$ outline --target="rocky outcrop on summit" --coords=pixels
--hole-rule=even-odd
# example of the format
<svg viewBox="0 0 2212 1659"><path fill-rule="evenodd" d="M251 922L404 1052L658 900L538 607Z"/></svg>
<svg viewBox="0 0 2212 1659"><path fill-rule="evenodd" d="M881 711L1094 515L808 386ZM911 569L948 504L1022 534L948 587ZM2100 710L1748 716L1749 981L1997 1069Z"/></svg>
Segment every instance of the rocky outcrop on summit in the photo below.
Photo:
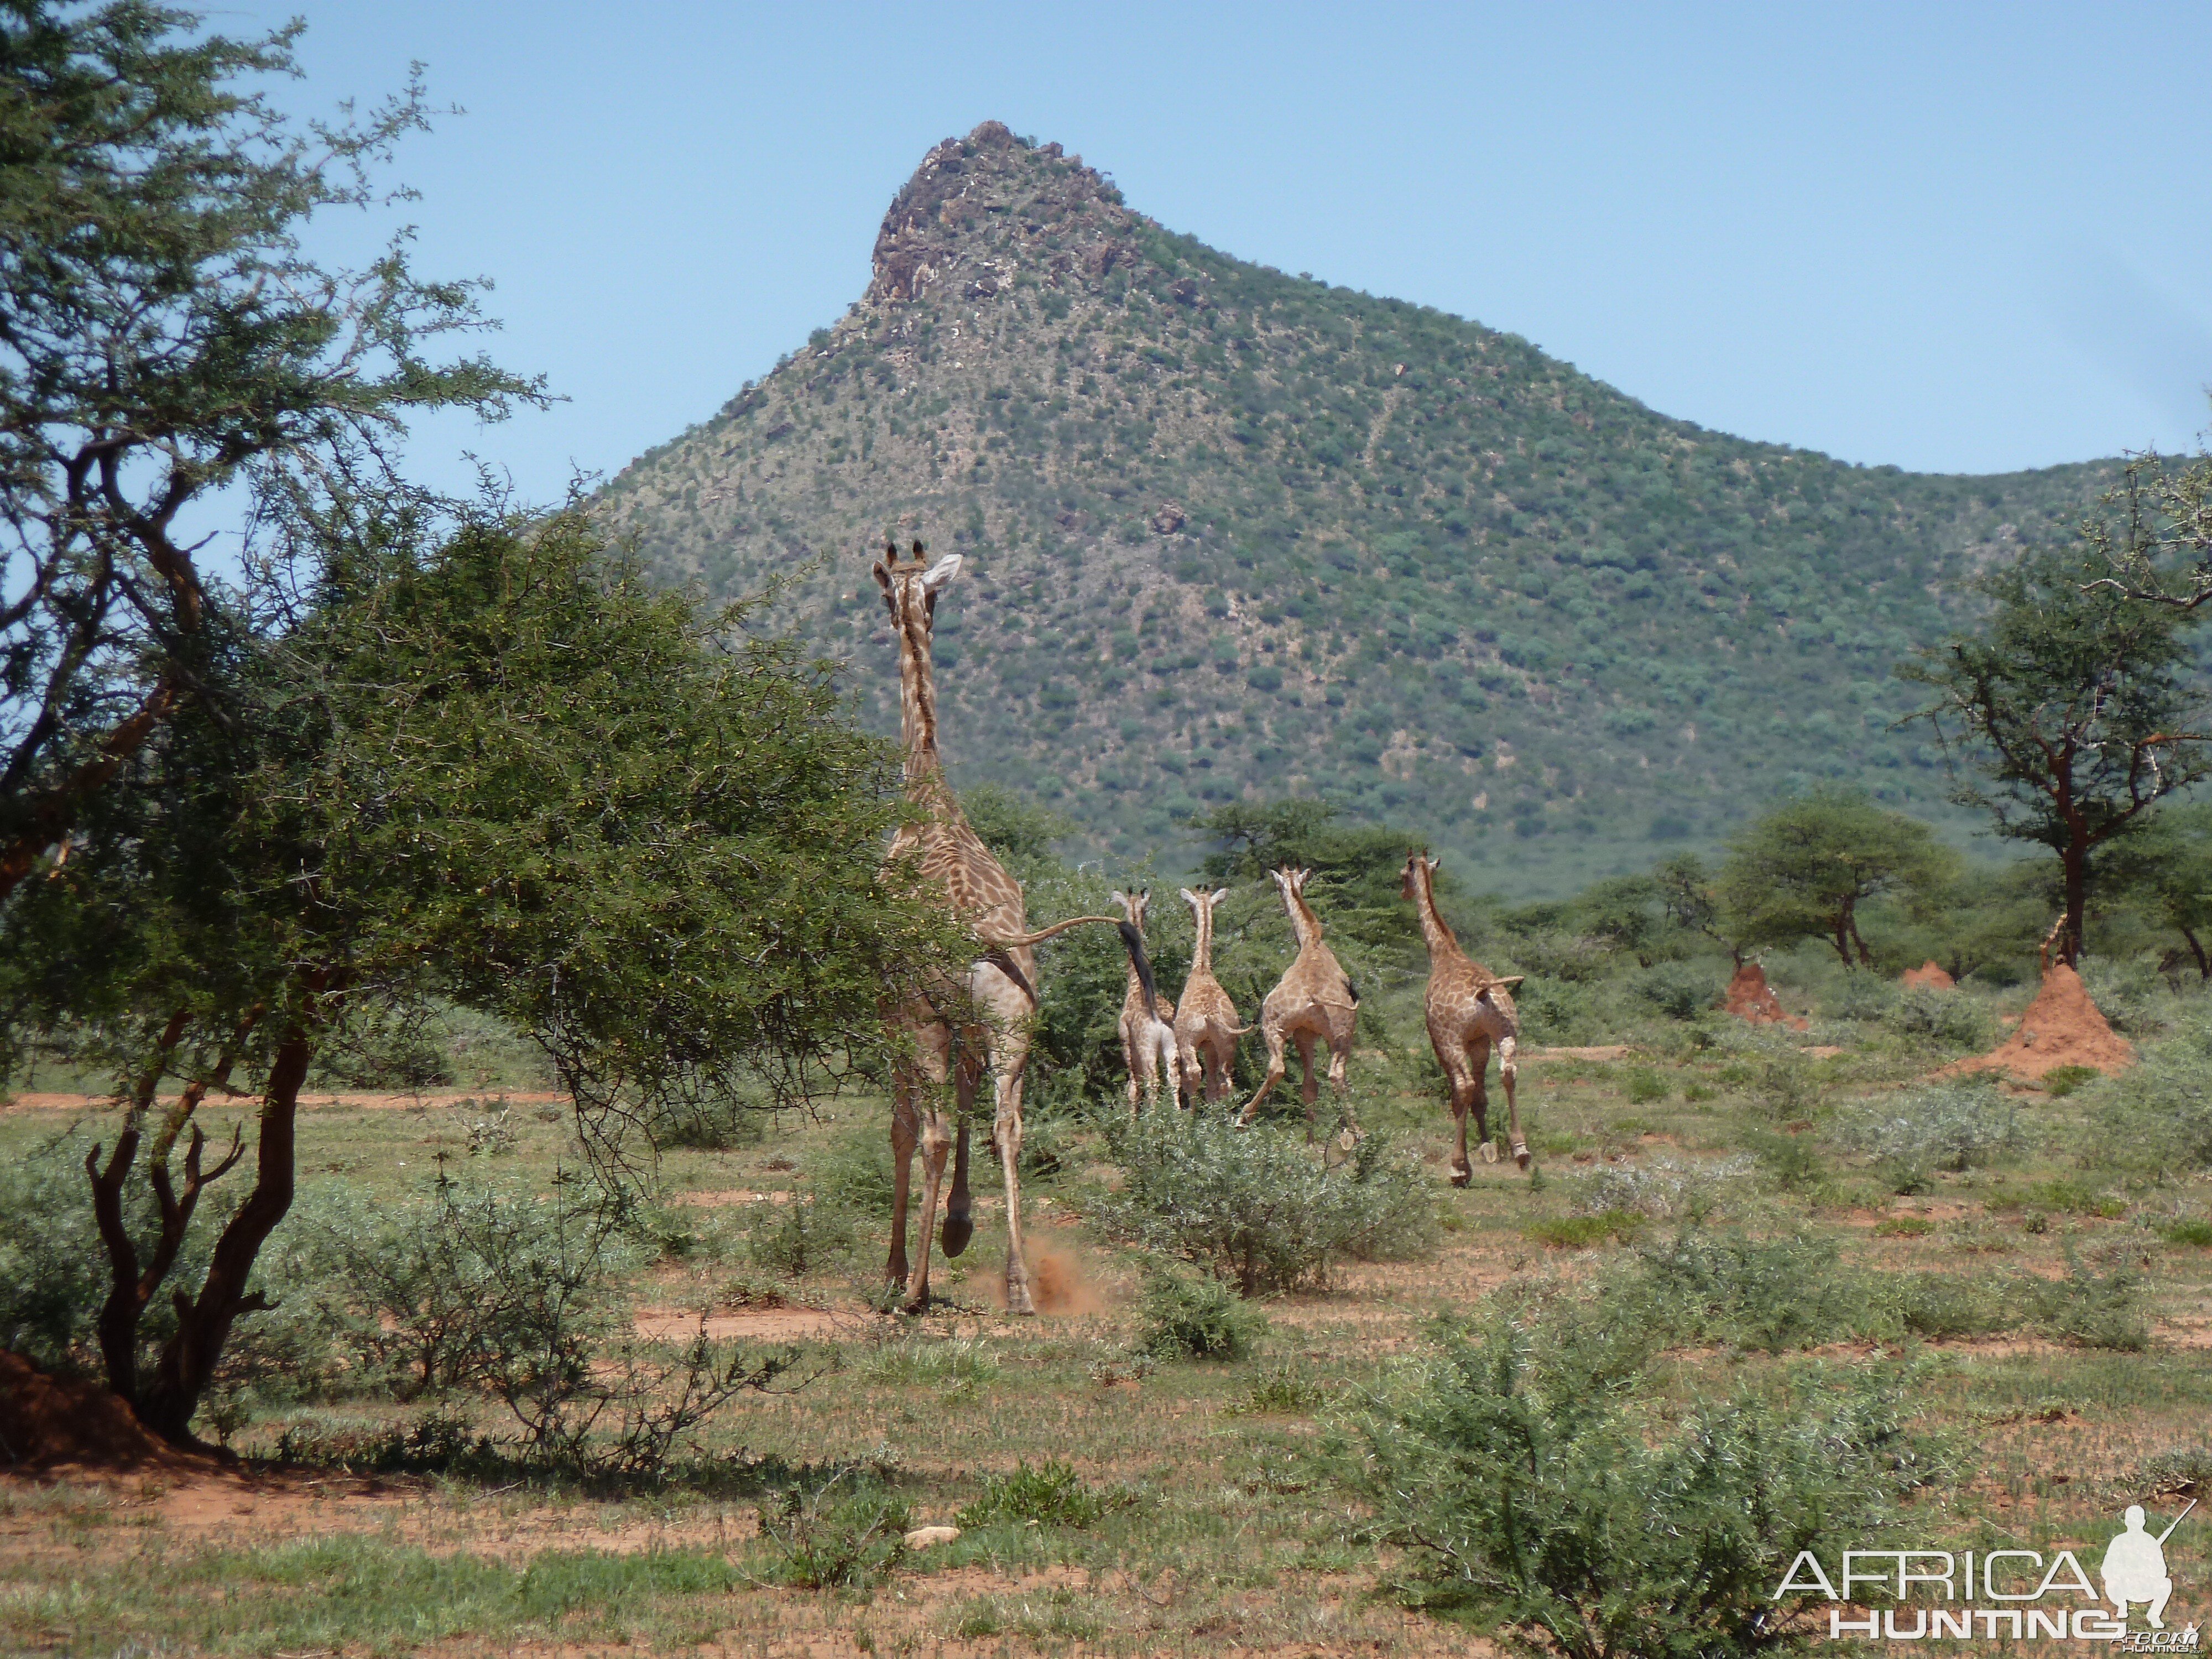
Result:
<svg viewBox="0 0 2212 1659"><path fill-rule="evenodd" d="M874 246L871 302L917 301L929 288L951 284L963 299L995 299L1024 267L1054 287L1072 277L1095 279L1119 265L1134 270L1139 258L1130 234L1137 222L1110 183L1054 143L1033 148L995 120L981 125L964 138L948 138L933 148L890 206Z"/></svg>
<svg viewBox="0 0 2212 1659"><path fill-rule="evenodd" d="M868 720L897 729L897 672L866 565L887 532L968 556L972 575L936 638L946 720L966 736L955 779L1000 781L1057 805L1100 850L1182 860L1193 824L1224 803L1288 792L1331 799L1357 819L1393 821L1465 865L1474 882L1537 896L1729 832L1740 802L1772 793L1787 768L1869 782L1888 805L1941 811L1939 758L1896 738L1889 665L1942 628L1963 577L2012 526L2026 539L2069 533L2099 481L2089 467L1978 480L1917 477L1715 434L1656 413L1508 332L1233 258L1148 219L1081 159L989 123L933 147L884 217L866 293L711 417L637 459L600 495L603 511L657 578L723 599L774 590L774 622L848 672Z"/></svg>

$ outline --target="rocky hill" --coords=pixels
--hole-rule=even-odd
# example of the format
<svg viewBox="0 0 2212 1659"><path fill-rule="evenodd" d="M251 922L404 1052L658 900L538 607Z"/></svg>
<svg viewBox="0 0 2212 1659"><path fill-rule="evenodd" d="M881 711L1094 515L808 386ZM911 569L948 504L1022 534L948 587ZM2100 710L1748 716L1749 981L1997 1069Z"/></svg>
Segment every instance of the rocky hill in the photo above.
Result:
<svg viewBox="0 0 2212 1659"><path fill-rule="evenodd" d="M895 726L896 667L866 562L886 528L971 556L938 623L945 741L959 781L1012 783L1074 818L1099 850L1188 867L1192 817L1235 798L1308 792L1428 836L1475 887L1540 895L1721 836L1747 808L1806 780L1849 778L1906 809L1942 816L1942 777L1917 734L1887 729L1906 699L1890 667L1956 613L1963 576L2028 542L2065 535L2110 472L2100 464L1976 478L1863 468L1673 421L1509 334L1408 302L1372 297L1229 258L1133 212L1100 173L993 123L932 149L884 218L866 296L716 416L641 457L608 485L605 505L662 576L731 596L788 575L786 616L827 654L846 659L872 720Z"/></svg>

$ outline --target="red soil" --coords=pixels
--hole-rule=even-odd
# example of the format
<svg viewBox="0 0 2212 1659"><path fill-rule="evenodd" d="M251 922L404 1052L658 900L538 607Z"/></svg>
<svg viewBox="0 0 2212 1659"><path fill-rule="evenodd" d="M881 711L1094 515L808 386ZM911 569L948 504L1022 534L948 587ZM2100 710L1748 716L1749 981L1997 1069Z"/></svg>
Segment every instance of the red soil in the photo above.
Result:
<svg viewBox="0 0 2212 1659"><path fill-rule="evenodd" d="M1799 1030L1807 1029L1809 1021L1802 1016L1793 1017L1785 1011L1766 980L1762 966L1756 962L1740 966L1732 978L1726 994L1726 1011L1753 1024L1776 1023Z"/></svg>
<svg viewBox="0 0 2212 1659"><path fill-rule="evenodd" d="M1955 988L1955 980L1931 958L1918 969L1906 970L1901 976L1901 984L1946 990Z"/></svg>
<svg viewBox="0 0 2212 1659"><path fill-rule="evenodd" d="M2117 1073L2136 1063L2134 1047L2114 1032L2090 998L2075 970L2061 962L2047 969L2040 989L2011 1036L1990 1053L1945 1067L1942 1075L2001 1069L2022 1080L2036 1080L2060 1066L2086 1066L2101 1073Z"/></svg>
<svg viewBox="0 0 2212 1659"><path fill-rule="evenodd" d="M14 1471L43 1470L63 1464L106 1468L151 1467L197 1471L214 1467L209 1461L168 1445L143 1428L120 1397L91 1382L49 1376L21 1356L0 1350L0 1466Z"/></svg>

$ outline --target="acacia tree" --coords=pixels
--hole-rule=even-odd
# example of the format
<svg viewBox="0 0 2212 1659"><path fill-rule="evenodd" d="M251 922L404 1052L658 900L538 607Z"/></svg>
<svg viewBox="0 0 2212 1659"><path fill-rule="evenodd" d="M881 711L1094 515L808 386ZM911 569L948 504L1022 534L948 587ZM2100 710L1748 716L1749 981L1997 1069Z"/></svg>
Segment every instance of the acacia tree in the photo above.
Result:
<svg viewBox="0 0 2212 1659"><path fill-rule="evenodd" d="M1998 836L2046 846L2059 859L2063 911L2057 952L2069 965L2079 958L2090 891L2106 854L2146 824L2156 803L2212 772L2212 734L2205 726L2204 693L2181 631L2194 613L2141 596L2105 579L2112 568L2094 533L2074 550L2033 554L1977 584L1993 606L1978 631L1955 635L1896 672L1934 693L1933 700L1905 719L1928 722L1954 769L1954 799L1990 813Z"/></svg>
<svg viewBox="0 0 2212 1659"><path fill-rule="evenodd" d="M2106 499L2106 506L2118 509L2113 518L2093 520L2084 526L2084 540L2108 567L2097 583L2130 598L2187 612L2212 603L2212 454L2177 468L2155 452L2131 458L2124 469L2121 482Z"/></svg>
<svg viewBox="0 0 2212 1659"><path fill-rule="evenodd" d="M1926 892L1948 873L1951 860L1927 825L1903 815L1881 810L1857 791L1823 788L1774 807L1732 842L1717 884L1718 905L1730 938L1747 945L1790 944L1808 937L1824 937L1845 965L1871 966L1872 954L1857 926L1859 907L1879 894Z"/></svg>
<svg viewBox="0 0 2212 1659"><path fill-rule="evenodd" d="M483 514L433 549L406 532L331 550L322 579L287 625L220 659L224 722L210 700L171 719L82 818L75 854L0 915L0 982L45 1042L109 1066L120 1103L115 1137L86 1164L112 1282L98 1327L110 1382L156 1433L182 1443L234 1321L258 1308L253 1263L292 1200L296 1097L315 1054L357 1023L436 995L499 1016L537 1040L575 1098L587 1144L619 1161L623 1130L673 1103L787 1101L832 1078L877 1026L881 986L927 970L945 940L942 921L879 884L876 867L896 805L890 753L848 724L834 683L783 642L745 635L742 611L703 618L606 552L585 516L570 511L537 525ZM259 1097L251 1190L218 1232L203 1282L173 1289L174 1328L149 1354L143 1316L172 1271L202 1191L249 1151L240 1141L211 1160L194 1114L209 1091L233 1087ZM149 1231L133 1231L132 1182L151 1186ZM156 1103L163 1081L183 1085L172 1105Z"/></svg>
<svg viewBox="0 0 2212 1659"><path fill-rule="evenodd" d="M2154 921L2178 932L2201 977L2212 981L2212 802L2162 808L2142 833L2132 839L2125 867L2116 873Z"/></svg>
<svg viewBox="0 0 2212 1659"><path fill-rule="evenodd" d="M89 8L13 0L0 9L0 899L18 885L164 720L211 690L230 598L211 584L180 521L192 503L235 483L268 504L356 500L372 479L390 489L389 447L413 411L458 406L495 418L540 390L475 356L438 360L442 337L482 326L475 283L418 280L400 238L363 271L326 269L301 252L300 232L315 213L383 200L370 174L404 136L427 125L419 83L359 120L299 125L285 118L253 84L295 74L298 22L255 40L204 33L197 14L130 0Z"/></svg>

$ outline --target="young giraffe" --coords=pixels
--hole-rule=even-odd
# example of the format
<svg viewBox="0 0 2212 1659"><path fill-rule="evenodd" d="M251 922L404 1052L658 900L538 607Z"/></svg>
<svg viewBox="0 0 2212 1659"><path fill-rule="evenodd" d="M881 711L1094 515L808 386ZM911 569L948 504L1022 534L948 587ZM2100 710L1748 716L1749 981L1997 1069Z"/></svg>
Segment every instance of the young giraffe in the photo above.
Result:
<svg viewBox="0 0 2212 1659"><path fill-rule="evenodd" d="M1238 1115L1238 1126L1249 1125L1260 1104L1285 1076L1285 1038L1296 1043L1304 1071L1301 1094L1307 1108L1309 1140L1313 1138L1319 1082L1312 1053L1316 1037L1327 1042L1331 1055L1328 1075L1333 1091L1341 1094L1356 1023L1358 991L1324 942L1322 926L1304 896L1310 871L1287 867L1273 872L1300 946L1297 957L1263 1002L1260 1027L1269 1054L1265 1079ZM1345 1112L1346 1128L1354 1128L1348 1109Z"/></svg>
<svg viewBox="0 0 2212 1659"><path fill-rule="evenodd" d="M1139 1112L1139 1077L1146 1097L1157 1107L1163 1085L1175 1090L1178 1073L1173 1010L1158 993L1147 961L1139 953L1132 953L1119 1028L1128 1074L1127 1089L1133 1118ZM1149 891L1126 894L1115 890L1111 896L1122 906L1129 927L1141 938L1149 902Z"/></svg>
<svg viewBox="0 0 2212 1659"><path fill-rule="evenodd" d="M905 797L914 811L892 839L885 865L911 857L925 886L938 888L984 949L962 979L912 985L893 994L887 1010L889 1024L911 1040L893 1066L894 1212L886 1279L906 1283L906 1309L915 1312L927 1304L931 1238L947 1154L956 1137L944 1109L943 1091L949 1077L956 1093L957 1148L942 1240L948 1257L961 1254L973 1233L968 1181L969 1110L987 1066L995 1095L993 1139L1003 1165L1008 1237L1006 1307L1017 1314L1034 1313L1022 1241L1018 1182L1022 1085L1037 1000L1034 945L1075 927L1093 923L1120 926L1117 917L1083 915L1034 932L1027 929L1023 892L969 827L945 779L938 748L931 632L938 593L958 574L963 560L953 555L926 568L921 541L903 563L891 544L872 568L899 639ZM912 1156L920 1146L925 1178L919 1259L909 1272L905 1249ZM1122 933L1126 945L1141 953L1132 930Z"/></svg>
<svg viewBox="0 0 2212 1659"><path fill-rule="evenodd" d="M1198 1105L1202 1085L1204 1100L1210 1105L1229 1092L1239 1039L1252 1029L1237 1024L1236 1006L1211 969L1214 908L1231 890L1225 888L1208 892L1182 889L1180 895L1194 911L1196 934L1192 965L1174 1016L1181 1094L1190 1107Z"/></svg>
<svg viewBox="0 0 2212 1659"><path fill-rule="evenodd" d="M1415 903L1431 963L1424 1008L1433 1050L1449 1081L1450 1108L1457 1131L1457 1148L1451 1168L1452 1184L1465 1188L1473 1176L1468 1148L1468 1115L1472 1109L1482 1160L1494 1164L1498 1153L1487 1133L1486 1076L1491 1047L1496 1045L1508 1106L1510 1145L1516 1163L1525 1170L1531 1160L1518 1121L1515 1097L1518 1023L1510 990L1522 982L1522 975L1501 979L1468 958L1437 908L1432 884L1437 861L1418 852L1410 854L1402 872L1401 896Z"/></svg>

